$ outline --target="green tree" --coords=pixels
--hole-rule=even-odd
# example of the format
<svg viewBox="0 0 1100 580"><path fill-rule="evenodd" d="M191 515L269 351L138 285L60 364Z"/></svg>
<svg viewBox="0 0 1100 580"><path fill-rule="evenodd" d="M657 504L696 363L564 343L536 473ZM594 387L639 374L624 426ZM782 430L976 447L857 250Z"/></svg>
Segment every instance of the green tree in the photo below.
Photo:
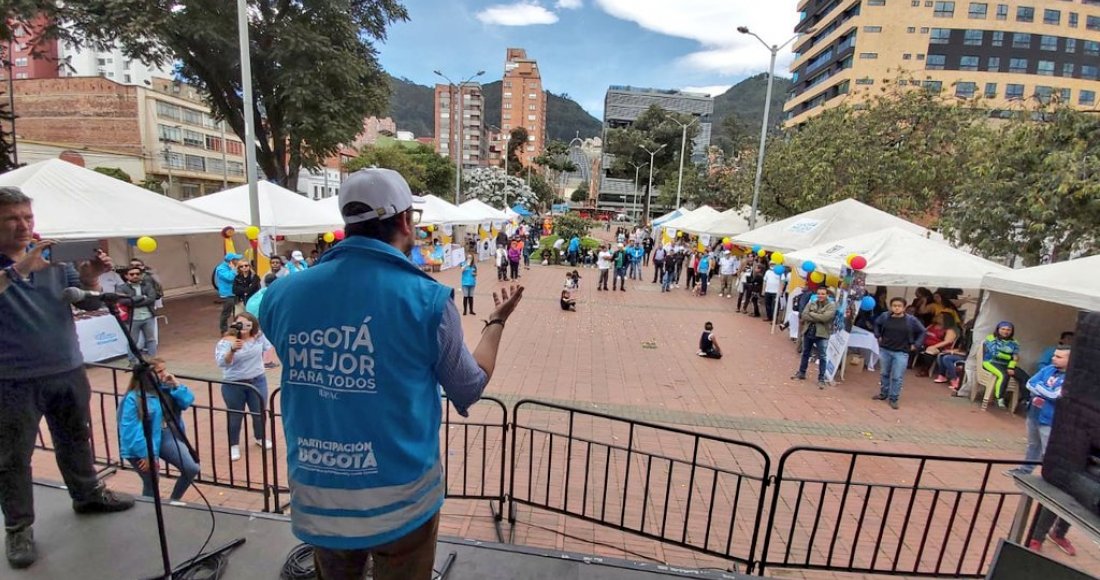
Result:
<svg viewBox="0 0 1100 580"><path fill-rule="evenodd" d="M525 127L517 127L511 130L506 152L508 171L510 175L519 175L524 171L525 167L519 158L518 153L529 142L529 135Z"/></svg>
<svg viewBox="0 0 1100 580"><path fill-rule="evenodd" d="M96 167L94 171L117 179L129 183L133 183L131 176L127 173L119 168L111 167Z"/></svg>
<svg viewBox="0 0 1100 580"><path fill-rule="evenodd" d="M570 200L578 203L587 201L590 194L589 190L590 188L589 182L586 180L581 182L579 186L572 192Z"/></svg>
<svg viewBox="0 0 1100 580"><path fill-rule="evenodd" d="M463 194L466 199L478 199L496 208L501 208L506 205L513 206L518 203L530 208L538 204L535 194L526 184L524 180L518 177L505 174L502 168L486 167L465 171L463 175Z"/></svg>
<svg viewBox="0 0 1100 580"><path fill-rule="evenodd" d="M9 129L15 116L9 110L6 95L0 95L0 134L0 174L16 168L15 159L15 147L14 136Z"/></svg>
<svg viewBox="0 0 1100 580"><path fill-rule="evenodd" d="M595 225L594 221L584 218L573 212L554 217L554 234L564 239L568 240L575 236L581 238L588 236L590 231Z"/></svg>
<svg viewBox="0 0 1100 580"><path fill-rule="evenodd" d="M353 172L366 167L378 167L392 169L402 174L414 192L428 193L449 199L453 196L454 188L455 168L451 160L437 154L427 145L418 143L413 146L406 146L396 142L383 146L368 146L362 149L359 156L347 162L345 167L348 172Z"/></svg>
<svg viewBox="0 0 1100 580"><path fill-rule="evenodd" d="M180 0L168 3L139 0L83 0L56 4L45 12L67 25L49 31L53 36L66 36L79 43L119 42L126 57L159 64L175 61L179 76L202 91L215 117L226 120L238 137L244 138L243 107L251 106L256 116L257 160L266 177L294 190L301 167L314 170L362 131L362 119L383 112L387 106L389 83L379 63L374 43L385 39L388 25L407 19L407 9L397 0L313 0L304 3L281 0L249 0L249 27L254 103L243 103L235 2ZM22 0L16 4L48 4L40 1Z"/></svg>
<svg viewBox="0 0 1100 580"><path fill-rule="evenodd" d="M1004 258L1019 256L1029 265L1036 265L1044 259L1061 260L1076 254L1100 252L1100 138L1100 118L1065 107L1048 111L1040 110L1042 122L1034 122L1026 110L989 131L988 138L972 142L954 195L946 205L942 221L943 231L960 243L968 245L987 257Z"/></svg>
<svg viewBox="0 0 1100 580"><path fill-rule="evenodd" d="M540 173L532 172L530 175L530 188L535 195L537 206L533 207L526 208L530 210L544 211L548 210L558 197L554 189Z"/></svg>

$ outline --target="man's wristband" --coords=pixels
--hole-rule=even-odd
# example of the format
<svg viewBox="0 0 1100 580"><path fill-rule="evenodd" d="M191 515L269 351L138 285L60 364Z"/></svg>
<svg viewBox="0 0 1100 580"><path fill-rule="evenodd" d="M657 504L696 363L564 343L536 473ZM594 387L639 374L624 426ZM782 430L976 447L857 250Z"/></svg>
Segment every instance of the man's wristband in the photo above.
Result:
<svg viewBox="0 0 1100 580"><path fill-rule="evenodd" d="M3 269L3 271L8 277L11 282L26 282L30 279L24 276L17 271L13 265L9 265L9 266Z"/></svg>
<svg viewBox="0 0 1100 580"><path fill-rule="evenodd" d="M490 320L484 322L485 325L483 329L483 332L493 325L499 325L503 328L505 324L504 320L500 319L496 319Z"/></svg>

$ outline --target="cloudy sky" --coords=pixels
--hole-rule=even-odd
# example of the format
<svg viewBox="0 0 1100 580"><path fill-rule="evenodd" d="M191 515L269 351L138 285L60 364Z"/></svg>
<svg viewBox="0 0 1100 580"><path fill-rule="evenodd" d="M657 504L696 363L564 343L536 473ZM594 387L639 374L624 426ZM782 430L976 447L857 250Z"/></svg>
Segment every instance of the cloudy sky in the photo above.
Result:
<svg viewBox="0 0 1100 580"><path fill-rule="evenodd" d="M770 53L753 37L737 33L736 28L745 25L770 43L786 42L798 20L795 0L516 0L406 0L410 21L392 26L387 41L378 46L383 64L390 73L428 86L439 80L431 71L439 70L457 82L483 69L485 83L502 78L505 53L507 47L522 47L539 62L546 90L568 94L598 118L602 113L603 95L610 84L698 90L718 94L745 77L766 71ZM785 72L792 56L788 48L781 55L776 69Z"/></svg>

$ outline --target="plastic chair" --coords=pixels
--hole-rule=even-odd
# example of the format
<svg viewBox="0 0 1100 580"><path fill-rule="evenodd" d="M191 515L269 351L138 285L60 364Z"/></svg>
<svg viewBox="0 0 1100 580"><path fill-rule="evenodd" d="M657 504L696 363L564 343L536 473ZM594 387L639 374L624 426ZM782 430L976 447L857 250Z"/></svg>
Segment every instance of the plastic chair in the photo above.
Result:
<svg viewBox="0 0 1100 580"><path fill-rule="evenodd" d="M977 400L979 391L982 393L982 410L987 410L993 395L996 378L993 374L979 364L976 376L976 388L972 389L970 395L972 402ZM1009 402L1009 411L1014 414L1018 406L1020 391L1020 386L1015 377L1009 377L1006 386ZM984 345L979 347L979 361L984 360Z"/></svg>

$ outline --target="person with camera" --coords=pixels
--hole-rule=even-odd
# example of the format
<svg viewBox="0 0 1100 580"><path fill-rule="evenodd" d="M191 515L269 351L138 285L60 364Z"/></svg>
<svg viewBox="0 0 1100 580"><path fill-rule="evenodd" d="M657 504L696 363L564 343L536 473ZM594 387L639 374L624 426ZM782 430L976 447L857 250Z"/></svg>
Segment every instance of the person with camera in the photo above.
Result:
<svg viewBox="0 0 1100 580"><path fill-rule="evenodd" d="M461 319L451 290L417 268L410 258L421 213L405 179L394 170L373 168L353 172L341 186L338 199L345 224L345 239L322 257L316 266L270 287L260 308L260 317L284 365L282 399L292 506L292 532L313 548L318 578L329 580L362 579L371 556L375 580L426 580L432 577L439 517L445 493L440 447L442 408L439 386L460 415L466 416L493 374L504 327L522 298L524 288L515 286L493 295L496 307L485 322L478 345L471 355L464 344ZM320 295L340 298L318 302Z"/></svg>
<svg viewBox="0 0 1100 580"><path fill-rule="evenodd" d="M92 291L101 290L97 277L113 268L109 257L102 253L78 265L51 263L45 253L58 242L51 240L35 241L32 200L17 187L0 187L0 500L6 531L6 556L12 568L26 568L38 559L32 526L35 520L31 460L40 421L45 415L55 449L56 460L77 513L100 513L124 511L134 506L133 497L105 489L97 479L90 442L90 386L85 370L70 306L62 297L65 288L77 287ZM87 298L74 305L82 310L95 310L102 306L99 298Z"/></svg>
<svg viewBox="0 0 1100 580"><path fill-rule="evenodd" d="M252 417L254 443L264 449L271 449L272 442L265 438L265 420L263 412L268 395L268 388L263 358L265 352L273 347L260 331L259 321L249 312L242 312L233 320L224 336L217 344L215 350L215 361L223 372L223 380L227 382L244 383L252 387L223 383L221 389L222 396L229 413L227 422L231 461L238 461L241 457L239 442L246 406Z"/></svg>
<svg viewBox="0 0 1100 580"><path fill-rule="evenodd" d="M169 498L174 505L183 505L180 501L188 488L200 472L200 465L185 443L183 412L193 404L195 397L188 387L182 384L167 370L165 360L155 357L148 360L158 381L157 387L164 396L164 406L157 393L149 390L144 393L146 404L142 409L141 402L141 383L136 374L132 376L127 392L118 409L120 456L131 464L137 471L143 482L142 496L151 497L160 491L153 489L152 471L158 469L156 459L160 459L179 470L180 474ZM152 440L155 456L152 462L149 461L143 423L147 417L152 425Z"/></svg>

